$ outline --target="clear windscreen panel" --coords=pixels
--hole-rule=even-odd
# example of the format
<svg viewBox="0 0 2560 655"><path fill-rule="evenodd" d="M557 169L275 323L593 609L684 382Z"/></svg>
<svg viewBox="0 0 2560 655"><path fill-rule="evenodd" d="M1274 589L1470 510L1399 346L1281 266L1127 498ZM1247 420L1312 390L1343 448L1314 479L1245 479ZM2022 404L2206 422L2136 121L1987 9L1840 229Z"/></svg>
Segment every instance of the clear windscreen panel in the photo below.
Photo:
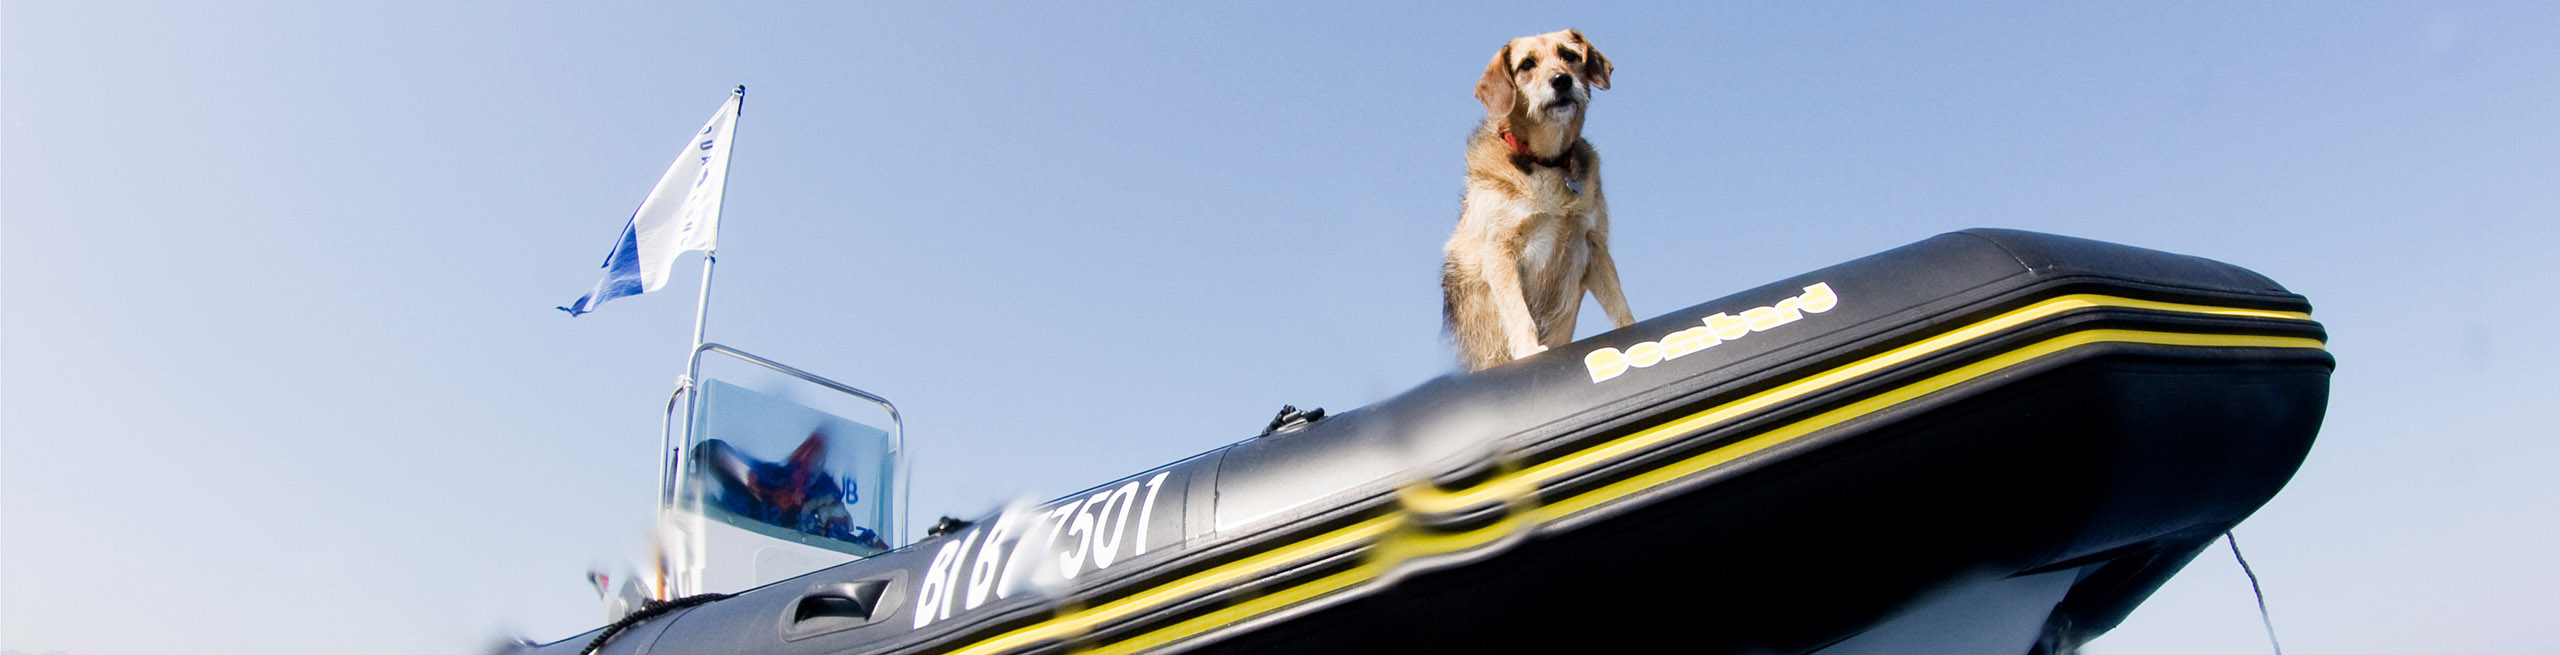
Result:
<svg viewBox="0 0 2560 655"><path fill-rule="evenodd" d="M676 509L753 534L862 558L887 550L895 515L896 442L885 430L812 407L815 394L829 393L813 385L806 389L760 384L761 391L715 378L697 382L693 420L674 499Z"/></svg>

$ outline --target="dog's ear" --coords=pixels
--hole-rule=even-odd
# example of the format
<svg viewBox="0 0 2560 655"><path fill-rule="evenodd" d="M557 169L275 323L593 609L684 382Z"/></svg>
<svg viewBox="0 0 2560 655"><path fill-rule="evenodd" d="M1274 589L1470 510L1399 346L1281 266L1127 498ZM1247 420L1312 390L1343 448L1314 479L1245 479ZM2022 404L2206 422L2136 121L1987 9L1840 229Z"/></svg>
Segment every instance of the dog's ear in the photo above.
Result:
<svg viewBox="0 0 2560 655"><path fill-rule="evenodd" d="M1510 115L1515 105L1517 95L1508 66L1510 45L1506 44L1494 57L1476 87L1475 95L1485 106L1489 116L1500 118Z"/></svg>
<svg viewBox="0 0 2560 655"><path fill-rule="evenodd" d="M1570 31L1572 40L1581 45L1584 56L1583 66L1586 79L1592 88L1604 90L1610 88L1610 76L1614 68L1613 64L1593 46L1577 31Z"/></svg>

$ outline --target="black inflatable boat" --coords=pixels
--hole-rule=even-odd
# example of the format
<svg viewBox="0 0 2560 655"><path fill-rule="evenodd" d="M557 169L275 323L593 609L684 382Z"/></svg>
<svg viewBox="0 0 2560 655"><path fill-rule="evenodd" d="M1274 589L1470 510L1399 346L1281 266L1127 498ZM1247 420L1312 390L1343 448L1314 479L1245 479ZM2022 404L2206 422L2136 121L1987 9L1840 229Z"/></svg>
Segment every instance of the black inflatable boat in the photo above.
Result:
<svg viewBox="0 0 2560 655"><path fill-rule="evenodd" d="M2113 627L2188 560L2278 492L2303 460L2322 419L2332 361L2305 299L2250 271L2205 259L2006 229L1952 233L1677 311L1479 374L1444 377L1376 404L1272 432L1040 505L1007 512L894 551L659 615L608 635L599 653L842 653L1219 652L1340 653L1398 649L1577 652L1647 643L1706 653L2065 652ZM514 652L577 653L601 633L592 633Z"/></svg>

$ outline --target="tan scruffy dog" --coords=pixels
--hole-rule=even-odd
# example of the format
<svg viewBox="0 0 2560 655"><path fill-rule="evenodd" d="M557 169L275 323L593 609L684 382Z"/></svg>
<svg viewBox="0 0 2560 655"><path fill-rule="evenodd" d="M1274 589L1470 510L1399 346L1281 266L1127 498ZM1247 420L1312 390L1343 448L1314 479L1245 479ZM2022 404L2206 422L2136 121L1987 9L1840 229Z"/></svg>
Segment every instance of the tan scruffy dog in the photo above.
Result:
<svg viewBox="0 0 2560 655"><path fill-rule="evenodd" d="M1444 320L1466 369L1477 371L1570 343L1585 290L1595 296L1618 328L1634 323L1608 249L1608 222L1595 149L1580 136L1592 89L1608 89L1613 65L1577 31L1561 31L1512 40L1495 55L1475 90L1488 115L1470 139L1465 194L1459 224L1444 248Z"/></svg>

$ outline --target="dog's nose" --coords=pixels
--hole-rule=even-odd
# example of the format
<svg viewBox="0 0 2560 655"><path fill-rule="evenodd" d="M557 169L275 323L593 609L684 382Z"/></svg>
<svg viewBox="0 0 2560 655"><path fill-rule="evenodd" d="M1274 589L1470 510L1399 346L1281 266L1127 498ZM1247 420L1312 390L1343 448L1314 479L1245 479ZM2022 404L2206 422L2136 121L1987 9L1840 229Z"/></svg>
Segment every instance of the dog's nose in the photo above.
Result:
<svg viewBox="0 0 2560 655"><path fill-rule="evenodd" d="M1569 74L1559 73L1550 78L1551 87L1555 89L1558 93L1569 93L1572 89L1575 83Z"/></svg>

